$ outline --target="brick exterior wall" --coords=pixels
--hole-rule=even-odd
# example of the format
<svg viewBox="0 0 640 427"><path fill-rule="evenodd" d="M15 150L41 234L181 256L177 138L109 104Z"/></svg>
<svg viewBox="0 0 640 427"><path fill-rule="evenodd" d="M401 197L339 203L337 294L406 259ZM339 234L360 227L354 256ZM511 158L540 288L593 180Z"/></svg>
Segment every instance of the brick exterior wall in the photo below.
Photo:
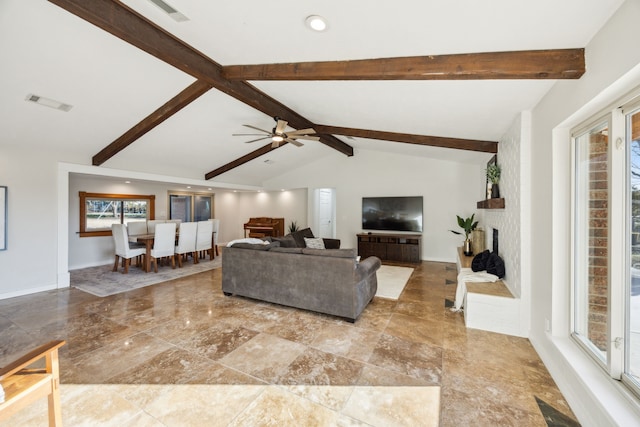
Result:
<svg viewBox="0 0 640 427"><path fill-rule="evenodd" d="M590 157L589 162L589 304L588 327L589 340L601 350L607 351L607 316L608 294L608 250L609 244L608 221L608 190L607 161L608 136L601 134L591 135L589 146Z"/></svg>

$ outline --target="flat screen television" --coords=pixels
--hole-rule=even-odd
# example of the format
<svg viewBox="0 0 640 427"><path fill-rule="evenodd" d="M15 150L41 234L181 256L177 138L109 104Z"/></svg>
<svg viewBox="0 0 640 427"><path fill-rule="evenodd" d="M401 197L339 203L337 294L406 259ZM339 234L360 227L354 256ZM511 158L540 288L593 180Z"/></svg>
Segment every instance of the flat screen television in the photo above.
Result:
<svg viewBox="0 0 640 427"><path fill-rule="evenodd" d="M362 197L362 230L398 231L417 232L423 232L423 196L415 196L411 197Z"/></svg>

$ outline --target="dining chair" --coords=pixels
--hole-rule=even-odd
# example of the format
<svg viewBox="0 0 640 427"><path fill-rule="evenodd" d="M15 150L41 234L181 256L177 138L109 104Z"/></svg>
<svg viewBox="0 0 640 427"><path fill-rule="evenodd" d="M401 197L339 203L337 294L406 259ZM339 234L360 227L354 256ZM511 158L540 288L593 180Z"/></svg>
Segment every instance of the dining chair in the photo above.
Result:
<svg viewBox="0 0 640 427"><path fill-rule="evenodd" d="M180 230L178 240L178 244L175 248L175 253L178 259L178 266L182 268L183 257L188 257L188 254L192 254L194 264L198 263L198 256L196 250L196 242L198 223L194 222L185 222L180 225Z"/></svg>
<svg viewBox="0 0 640 427"><path fill-rule="evenodd" d="M198 221L197 224L196 250L198 254L202 253L203 258L204 256L204 252L208 250L210 260L214 259L213 258L212 239L213 225L212 221Z"/></svg>
<svg viewBox="0 0 640 427"><path fill-rule="evenodd" d="M169 219L165 221L168 222L172 222L176 223L176 228L178 232L180 229L181 223L182 225L182 220L180 219Z"/></svg>
<svg viewBox="0 0 640 427"><path fill-rule="evenodd" d="M211 221L213 225L214 241L214 245L215 255L219 257L218 246L218 242L219 230L220 220L218 219L213 219L209 220Z"/></svg>
<svg viewBox="0 0 640 427"><path fill-rule="evenodd" d="M154 234L155 232L156 225L161 223L165 223L165 220L147 220L147 233L150 234Z"/></svg>
<svg viewBox="0 0 640 427"><path fill-rule="evenodd" d="M112 234L115 246L115 259L114 266L112 271L117 271L119 259L123 259L124 269L123 273L127 274L131 258L134 258L145 255L146 251L144 248L131 248L129 245L126 226L123 224L112 224Z"/></svg>
<svg viewBox="0 0 640 427"><path fill-rule="evenodd" d="M144 221L131 221L127 223L127 229L128 235L144 235L148 234L147 229L147 225L146 220Z"/></svg>
<svg viewBox="0 0 640 427"><path fill-rule="evenodd" d="M154 270L157 274L158 268L158 259L168 257L171 259L171 264L172 268L175 268L175 247L176 225L175 223L159 223L155 225L154 244L150 254L154 262Z"/></svg>

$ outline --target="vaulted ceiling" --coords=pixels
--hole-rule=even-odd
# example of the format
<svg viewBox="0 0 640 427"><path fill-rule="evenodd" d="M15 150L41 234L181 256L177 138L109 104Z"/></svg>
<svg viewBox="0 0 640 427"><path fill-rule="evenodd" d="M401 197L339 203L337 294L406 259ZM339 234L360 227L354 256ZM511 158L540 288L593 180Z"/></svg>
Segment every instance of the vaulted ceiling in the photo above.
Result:
<svg viewBox="0 0 640 427"><path fill-rule="evenodd" d="M178 23L149 0L108 1L50 0L3 0L0 4L0 50L2 54L0 112L3 124L2 144L60 152L59 159L132 170L223 182L258 185L274 176L322 157L353 155L368 149L482 164L499 139L519 112L533 107L558 78L579 78L584 69L583 47L623 1L619 0L519 2L496 0L490 6L471 0L451 2L413 0L399 3L372 5L372 1L262 1L206 2L195 0L166 0L190 20ZM275 150L263 141L247 144L233 133L247 133L243 123L271 130L275 114L290 122L294 128L313 126L323 139L304 142L303 148L287 144ZM74 105L68 113L24 101L29 93ZM306 16L320 14L329 22L327 31L316 33L304 26ZM359 61L376 58L400 58L375 62Z"/></svg>

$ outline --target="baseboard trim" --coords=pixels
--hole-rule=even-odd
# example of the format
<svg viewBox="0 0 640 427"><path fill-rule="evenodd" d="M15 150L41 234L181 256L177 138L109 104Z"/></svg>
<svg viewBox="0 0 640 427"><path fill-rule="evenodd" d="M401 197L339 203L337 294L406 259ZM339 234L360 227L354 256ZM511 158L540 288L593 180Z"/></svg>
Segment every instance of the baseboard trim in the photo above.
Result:
<svg viewBox="0 0 640 427"><path fill-rule="evenodd" d="M620 383L610 378L568 337L553 337L546 333L546 337L540 338L531 333L529 339L580 422L583 426L591 426L616 425L620 426L635 425L640 417L640 405Z"/></svg>
<svg viewBox="0 0 640 427"><path fill-rule="evenodd" d="M42 292L58 289L59 286L56 284L52 284L54 285L50 285L42 287L23 289L17 291L5 293L0 294L0 300L18 297L32 294Z"/></svg>

